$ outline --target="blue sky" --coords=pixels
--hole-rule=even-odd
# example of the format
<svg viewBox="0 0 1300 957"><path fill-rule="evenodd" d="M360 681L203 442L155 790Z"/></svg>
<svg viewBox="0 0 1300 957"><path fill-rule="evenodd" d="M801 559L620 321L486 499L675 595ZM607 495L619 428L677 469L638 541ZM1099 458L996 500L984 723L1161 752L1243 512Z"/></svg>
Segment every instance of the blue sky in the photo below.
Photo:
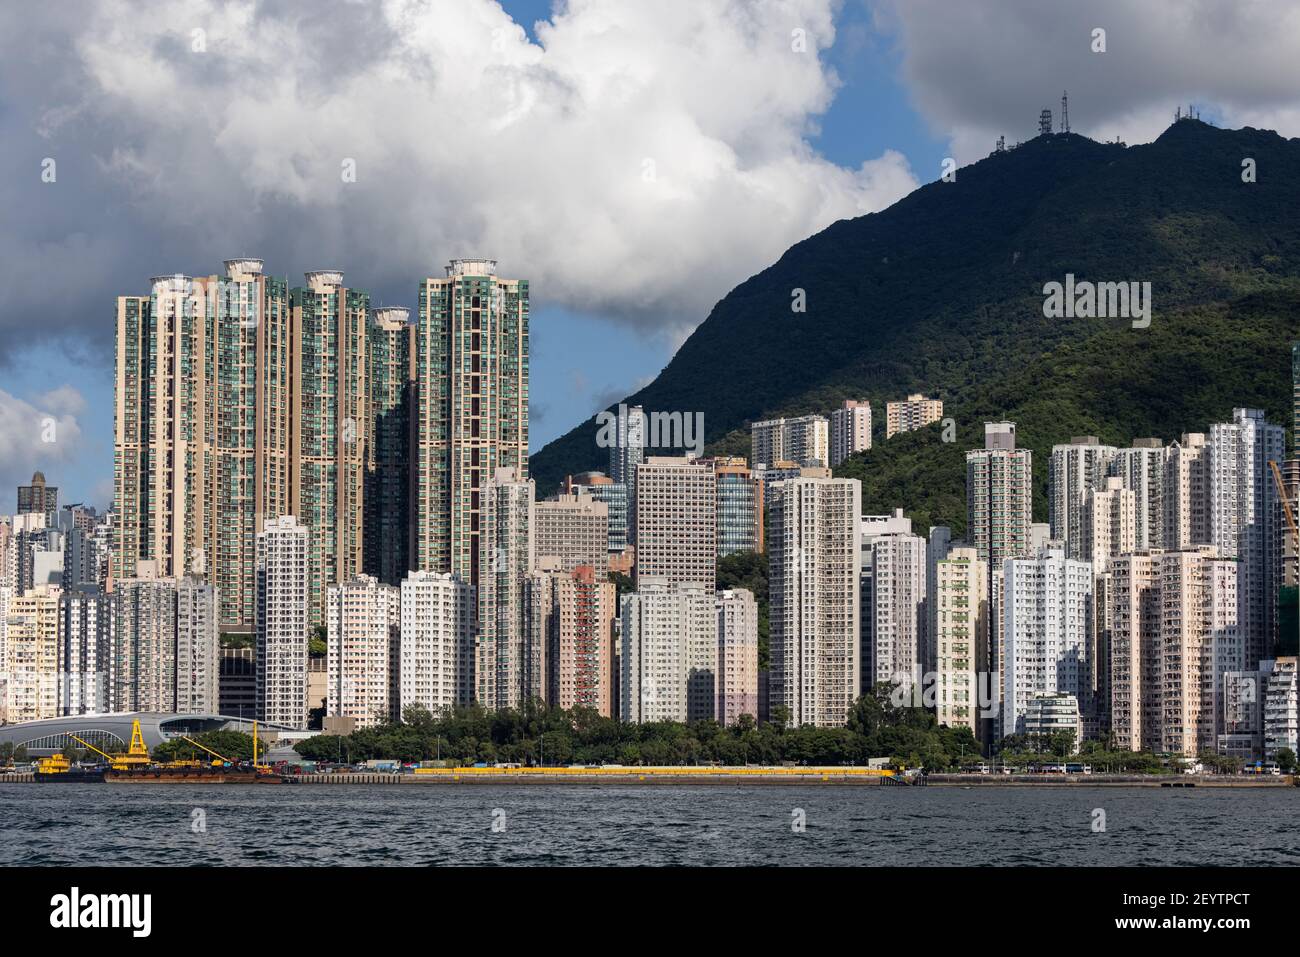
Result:
<svg viewBox="0 0 1300 957"><path fill-rule="evenodd" d="M1215 122L1300 134L1300 7L1288 0L1207 6L1195 17L1181 0L1058 2L1047 0L796 0L755 4L715 0L561 0L563 13L552 17L552 0L392 0L384 5L318 0L309 6L205 0L159 5L140 18L126 0L70 0L28 8L0 4L0 206L6 211L0 254L0 512L15 508L14 486L40 467L66 500L108 504L112 470L112 320L115 296L144 293L155 274L215 274L226 257L253 255L296 285L305 269L339 268L377 303L413 305L417 282L455 257L494 256L503 275L532 281L532 437L535 450L654 377L719 297L834 220L880 210L938 174L946 155L965 165L987 155L999 134L1011 142L1032 136L1037 113L1069 88L1073 129L1095 138L1147 143L1167 127L1175 104L1194 102ZM39 439L49 416L60 422L56 444ZM356 163L356 181L340 183L340 159ZM58 178L42 179L44 163L54 160ZM1106 30L1107 49L1095 49L1096 28ZM806 33L807 49L795 50L792 33Z"/></svg>

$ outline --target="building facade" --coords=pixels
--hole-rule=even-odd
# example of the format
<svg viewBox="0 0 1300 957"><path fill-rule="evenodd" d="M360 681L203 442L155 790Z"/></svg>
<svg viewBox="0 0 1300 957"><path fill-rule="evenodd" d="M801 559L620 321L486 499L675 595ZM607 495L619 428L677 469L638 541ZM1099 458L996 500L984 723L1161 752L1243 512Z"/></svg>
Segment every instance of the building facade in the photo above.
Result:
<svg viewBox="0 0 1300 957"><path fill-rule="evenodd" d="M351 580L328 588L326 715L352 718L359 729L398 720L398 670L400 659L400 589L367 575L360 575Z"/></svg>
<svg viewBox="0 0 1300 957"><path fill-rule="evenodd" d="M415 521L413 568L455 574L475 588L479 585L481 558L485 553L479 530L486 487L500 469L513 469L526 478L528 461L529 304L528 281L497 277L495 260L456 259L447 266L445 277L424 279L419 292L417 341L416 470L412 492Z"/></svg>
<svg viewBox="0 0 1300 957"><path fill-rule="evenodd" d="M310 598L308 529L290 515L267 521L257 538L257 582L255 612L255 638L257 653L257 707L259 720L294 728L307 728L309 706L307 680L310 618L309 611Z"/></svg>
<svg viewBox="0 0 1300 957"><path fill-rule="evenodd" d="M845 399L840 408L833 411L830 418L830 458L829 465L833 468L854 454L871 448L872 430L872 415L869 401Z"/></svg>
<svg viewBox="0 0 1300 957"><path fill-rule="evenodd" d="M671 583L702 583L711 590L716 582L717 543L717 496L715 471L706 464L686 458L652 456L638 467L636 503L636 569L638 586L642 577L665 578Z"/></svg>
<svg viewBox="0 0 1300 957"><path fill-rule="evenodd" d="M771 708L781 707L794 725L842 726L860 689L860 659L861 486L858 480L804 477L778 482L769 488L770 503L768 531L771 650L770 683Z"/></svg>
<svg viewBox="0 0 1300 957"><path fill-rule="evenodd" d="M890 402L886 405L887 420L886 427L886 440L902 432L913 431L940 420L943 415L943 404L941 400L927 398L920 393L909 395L906 400Z"/></svg>

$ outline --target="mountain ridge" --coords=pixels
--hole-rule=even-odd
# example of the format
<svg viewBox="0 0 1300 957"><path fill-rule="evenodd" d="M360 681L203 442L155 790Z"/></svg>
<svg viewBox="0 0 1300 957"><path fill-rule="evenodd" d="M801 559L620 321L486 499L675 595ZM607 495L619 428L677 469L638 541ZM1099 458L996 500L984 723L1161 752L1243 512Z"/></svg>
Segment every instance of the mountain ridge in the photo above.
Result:
<svg viewBox="0 0 1300 957"><path fill-rule="evenodd" d="M724 295L655 380L622 401L652 410L703 411L707 451L748 455L748 423L781 414L828 413L843 398L869 398L873 407L875 446L835 471L864 479L863 510L876 513L902 506L918 521L964 527L964 451L981 445L983 420L1010 418L1037 459L1074 434L1094 434L1119 445L1150 434L1169 440L1228 418L1234 405L1258 406L1288 427L1290 348L1300 304L1300 224L1285 211L1300 208L1300 142L1257 129L1222 130L1196 120L1181 120L1151 143L1127 148L1068 133L1042 136L957 170L955 181L927 183L883 211L835 223L790 247L780 258ZM1080 281L1150 281L1154 303L1150 328L1134 329L1125 319L1049 319L1043 315L1043 286L1069 273ZM596 448L594 417L531 456L530 469L547 492L568 472L607 467L607 451ZM958 433L956 443L942 444L937 427L883 441L884 402L911 392L941 397ZM1046 461L1035 461L1036 518L1045 516ZM1258 182L1242 182L1242 160L1255 159ZM807 312L790 311L795 289L805 292Z"/></svg>

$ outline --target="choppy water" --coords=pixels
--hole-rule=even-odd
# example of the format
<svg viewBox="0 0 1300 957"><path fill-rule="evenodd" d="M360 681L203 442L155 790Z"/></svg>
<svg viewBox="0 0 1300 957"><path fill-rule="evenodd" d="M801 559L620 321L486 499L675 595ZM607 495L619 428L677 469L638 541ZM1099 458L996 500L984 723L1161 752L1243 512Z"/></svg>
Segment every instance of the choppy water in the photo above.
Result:
<svg viewBox="0 0 1300 957"><path fill-rule="evenodd" d="M1300 848L1289 825L1300 808L1300 789L979 788L965 789L798 786L355 786L130 788L94 785L0 786L0 864L245 865L492 865L1177 865L1300 864ZM796 807L804 810L806 831L792 830ZM1092 830L1096 808L1105 811L1105 832ZM207 830L195 833L195 809L201 809Z"/></svg>

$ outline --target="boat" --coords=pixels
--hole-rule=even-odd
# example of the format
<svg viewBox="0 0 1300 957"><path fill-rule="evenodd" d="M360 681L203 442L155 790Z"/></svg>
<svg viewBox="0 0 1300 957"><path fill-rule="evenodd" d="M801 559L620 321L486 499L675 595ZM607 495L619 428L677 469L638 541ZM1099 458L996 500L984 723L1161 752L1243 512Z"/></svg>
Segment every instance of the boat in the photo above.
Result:
<svg viewBox="0 0 1300 957"><path fill-rule="evenodd" d="M108 764L100 767L92 779L115 784L227 784L297 783L295 779L279 774L269 767L257 763L257 725L254 721L253 746L254 759L251 765L241 761L233 761L190 737L181 734L180 738L213 756L210 765L196 760L184 760L162 763L152 760L144 742L139 720L133 722L131 742L125 754L109 755L71 732L67 737L102 756ZM63 779L71 773L66 757L57 755L42 761L42 765L49 765L48 780Z"/></svg>
<svg viewBox="0 0 1300 957"><path fill-rule="evenodd" d="M105 768L101 766L84 767L72 765L67 757L62 754L57 754L52 756L38 760L33 772L33 781L40 783L102 783L105 778Z"/></svg>
<svg viewBox="0 0 1300 957"><path fill-rule="evenodd" d="M123 784L172 784L179 783L202 784L239 784L284 783L282 776L266 769L238 765L215 767L201 767L158 765L121 769L108 768L103 774L103 779L106 783Z"/></svg>

